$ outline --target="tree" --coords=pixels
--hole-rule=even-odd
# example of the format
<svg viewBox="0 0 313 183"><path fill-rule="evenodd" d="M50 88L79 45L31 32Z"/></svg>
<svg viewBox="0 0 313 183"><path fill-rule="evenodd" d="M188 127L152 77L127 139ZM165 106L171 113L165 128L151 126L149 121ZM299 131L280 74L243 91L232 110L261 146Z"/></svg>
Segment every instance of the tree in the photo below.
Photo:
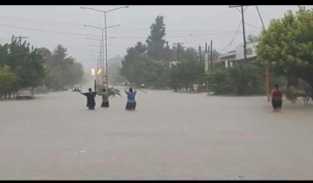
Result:
<svg viewBox="0 0 313 183"><path fill-rule="evenodd" d="M75 59L71 57L67 57L66 49L62 45L58 45L52 54L48 52L49 51L45 49L41 49L41 54L46 55L45 64L46 65L47 77L46 83L47 87L56 90L61 90L67 87L71 87L78 83L82 81L84 72L83 73L83 68L81 64L75 61Z"/></svg>
<svg viewBox="0 0 313 183"><path fill-rule="evenodd" d="M38 48L38 51L42 58L45 64L47 64L48 63L50 58L51 58L52 54L49 49L42 47L43 48Z"/></svg>
<svg viewBox="0 0 313 183"><path fill-rule="evenodd" d="M9 67L5 65L1 66L0 67L0 100L2 97L6 97L11 95L11 93L16 91L16 78L17 80L15 73L13 73Z"/></svg>
<svg viewBox="0 0 313 183"><path fill-rule="evenodd" d="M176 90L176 89L180 89L183 88L188 89L192 88L193 84L201 84L199 82L201 74L201 66L199 61L197 61L186 59L188 60L184 60L180 61L177 65L175 65L171 68L170 81L171 87Z"/></svg>
<svg viewBox="0 0 313 183"><path fill-rule="evenodd" d="M17 89L27 88L29 87L34 88L40 85L41 85L45 75L44 70L42 59L37 49L30 47L30 43L29 43L25 41L22 43L16 38L13 36L11 40L11 42L8 46L8 56L6 60L6 65L8 65L16 75L17 79Z"/></svg>
<svg viewBox="0 0 313 183"><path fill-rule="evenodd" d="M136 85L145 84L146 87L161 88L166 88L170 87L175 88L179 87L184 88L190 88L195 83L201 83L204 74L203 63L200 63L198 57L199 53L193 48L185 48L180 44L171 48L166 40L164 40L165 34L165 25L162 16L158 16L150 28L150 34L146 41L146 45L140 42L139 42L134 46L127 49L127 53L122 62L121 74L130 82ZM171 61L175 61L179 61L177 67L170 69ZM214 56L216 56L216 52L214 52Z"/></svg>
<svg viewBox="0 0 313 183"><path fill-rule="evenodd" d="M274 72L280 75L287 77L288 82L287 86L297 86L298 82L297 78L301 78L309 83L313 87L313 81L312 77L313 73L313 31L312 33L313 25L313 10L301 9L295 13L288 11L283 18L273 20L267 30L263 32L260 38L260 42L257 47L258 60L265 65L268 62L272 64Z"/></svg>
<svg viewBox="0 0 313 183"><path fill-rule="evenodd" d="M158 60L162 60L163 58L163 54L165 50L164 48L166 41L163 39L165 35L165 25L163 19L164 19L163 16L157 16L155 20L155 23L151 25L150 30L150 34L146 41L147 45L147 54L152 58Z"/></svg>
<svg viewBox="0 0 313 183"><path fill-rule="evenodd" d="M237 64L233 67L229 68L222 67L213 71L208 77L209 89L216 94L220 94L225 95L223 94L234 95L245 95L260 94L264 93L263 88L264 80L262 74L263 67L259 65L251 63L242 64L241 69Z"/></svg>

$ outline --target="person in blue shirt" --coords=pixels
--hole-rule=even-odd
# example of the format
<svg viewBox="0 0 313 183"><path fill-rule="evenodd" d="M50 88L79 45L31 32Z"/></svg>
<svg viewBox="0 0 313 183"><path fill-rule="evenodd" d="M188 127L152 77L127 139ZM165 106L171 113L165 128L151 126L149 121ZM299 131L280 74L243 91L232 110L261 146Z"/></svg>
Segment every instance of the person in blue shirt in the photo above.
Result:
<svg viewBox="0 0 313 183"><path fill-rule="evenodd" d="M129 88L129 91L126 91L125 89L126 96L127 94L127 99L126 110L135 110L136 106L136 102L135 98L136 94L136 90L135 92L132 88Z"/></svg>

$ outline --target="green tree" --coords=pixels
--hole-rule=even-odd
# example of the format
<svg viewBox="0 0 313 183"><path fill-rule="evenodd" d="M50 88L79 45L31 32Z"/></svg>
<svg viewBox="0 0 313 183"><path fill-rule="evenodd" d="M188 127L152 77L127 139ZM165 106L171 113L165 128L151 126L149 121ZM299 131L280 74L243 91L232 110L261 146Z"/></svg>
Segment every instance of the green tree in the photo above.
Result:
<svg viewBox="0 0 313 183"><path fill-rule="evenodd" d="M226 68L222 67L218 69L216 69L210 74L208 76L209 89L219 95L225 95L223 94L232 95L247 95L260 94L264 93L264 85L263 72L264 68L259 65L251 63L249 64L247 63L242 65L240 69L238 65L230 68Z"/></svg>
<svg viewBox="0 0 313 183"><path fill-rule="evenodd" d="M165 46L166 42L164 39L165 34L165 30L164 17L162 16L157 16L155 20L155 23L152 24L150 28L150 34L146 41L147 45L147 55L153 59L160 60L164 59L163 53L165 52Z"/></svg>
<svg viewBox="0 0 313 183"><path fill-rule="evenodd" d="M47 87L56 90L61 90L66 88L67 87L72 87L76 84L80 83L82 81L84 72L83 73L83 68L81 64L75 61L75 59L71 57L67 57L66 49L62 45L58 45L52 54L48 52L49 51L45 49L41 49L41 54L46 55L45 63L46 67L47 77L46 83Z"/></svg>
<svg viewBox="0 0 313 183"><path fill-rule="evenodd" d="M33 47L31 47L29 43L25 41L22 43L16 38L13 35L11 42L8 46L8 56L6 60L6 65L8 65L16 75L17 79L17 89L26 88L30 87L34 88L42 84L42 80L43 81L45 76L43 64L41 56L38 51L38 50Z"/></svg>
<svg viewBox="0 0 313 183"><path fill-rule="evenodd" d="M202 71L202 69L199 61L197 61L190 59L180 61L177 65L173 65L171 69L170 76L170 83L172 88L176 90L177 89L185 88L186 89L192 88L193 83L194 84L201 84L200 80Z"/></svg>
<svg viewBox="0 0 313 183"><path fill-rule="evenodd" d="M15 74L16 73L13 73L9 67L5 65L0 66L0 99L4 97L7 97L11 95L11 93L16 91L16 82L17 78Z"/></svg>
<svg viewBox="0 0 313 183"><path fill-rule="evenodd" d="M301 78L309 83L313 86L313 51L313 10L301 9L295 13L288 11L283 18L273 20L267 30L263 32L260 38L260 42L257 47L257 54L260 62L264 64L268 62L273 65L273 71L280 75L287 77L288 82L287 86L297 86L297 78Z"/></svg>

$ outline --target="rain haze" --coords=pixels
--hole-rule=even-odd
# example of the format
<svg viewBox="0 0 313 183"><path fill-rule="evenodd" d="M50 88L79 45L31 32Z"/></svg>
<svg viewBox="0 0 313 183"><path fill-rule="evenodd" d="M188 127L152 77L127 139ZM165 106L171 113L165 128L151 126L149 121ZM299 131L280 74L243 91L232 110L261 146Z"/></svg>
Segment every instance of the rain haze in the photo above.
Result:
<svg viewBox="0 0 313 183"><path fill-rule="evenodd" d="M148 6L142 5L138 6L133 6L108 14L108 26L119 24L120 26L108 30L108 58L119 55L124 57L127 49L135 44L139 41L145 42L150 30L150 26L158 15L164 16L164 20L166 27L166 39L171 45L177 42L182 42L184 46L198 48L198 46L213 40L214 48L221 52L227 52L242 42L241 14L238 8L229 8L229 6L208 5L196 6L178 5L166 6ZM0 6L0 14L1 22L0 41L5 42L9 41L12 35L21 36L27 36L29 41L33 44L39 47L46 47L52 50L59 44L64 45L68 50L68 54L72 56L89 68L95 66L97 57L99 42L90 39L100 39L101 34L100 31L84 27L85 24L99 26L103 26L103 15L96 12L80 9L80 6L41 6ZM250 34L257 35L262 31L262 25L256 11L255 6L245 7L246 21L246 30L248 36ZM266 27L272 19L281 17L288 10L297 10L298 6L259 6L262 13ZM114 8L117 6L87 6L105 10Z"/></svg>
<svg viewBox="0 0 313 183"><path fill-rule="evenodd" d="M168 6L89 6L70 5L64 6L0 6L0 179L11 180L118 180L122 179L155 180L303 180L313 179L312 113L313 107L313 31L313 9L309 6L219 6L215 5L199 6L176 5ZM106 27L102 10L112 10L106 14ZM107 31L108 44L102 36Z"/></svg>

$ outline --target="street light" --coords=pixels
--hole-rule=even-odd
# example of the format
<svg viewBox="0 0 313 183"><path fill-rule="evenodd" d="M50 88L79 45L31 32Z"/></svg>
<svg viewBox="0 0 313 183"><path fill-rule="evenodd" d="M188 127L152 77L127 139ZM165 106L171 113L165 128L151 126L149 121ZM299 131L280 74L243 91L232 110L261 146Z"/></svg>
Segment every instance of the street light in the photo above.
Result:
<svg viewBox="0 0 313 183"><path fill-rule="evenodd" d="M104 24L105 40L105 53L106 69L106 76L107 74L106 78L107 86L108 84L108 69L107 52L108 43L107 40L107 28L108 28L107 25L107 21L106 14L110 12L116 11L116 10L124 8L128 8L129 6L126 5L126 6L119 7L107 10L102 10L93 8L85 7L80 7L81 9L90 10L97 12L103 13L104 17ZM110 26L111 29L112 26Z"/></svg>
<svg viewBox="0 0 313 183"><path fill-rule="evenodd" d="M94 8L86 7L79 7L82 9L92 10L97 12L104 13L112 12L113 11L124 8L128 8L130 6L127 5L125 6L120 7L107 10L102 10Z"/></svg>
<svg viewBox="0 0 313 183"><path fill-rule="evenodd" d="M84 27L88 27L96 29L101 31L101 43L103 43L103 33L106 29L111 28L117 27L121 25L118 24L109 26L105 28L97 26L84 24ZM103 52L103 46L104 45L100 44L100 59L102 59L102 63L103 63L104 63ZM108 69L107 58L106 60L106 72L107 74L108 73ZM106 81L108 85L108 75L106 74ZM103 66L105 65L101 64L100 67L105 67Z"/></svg>

